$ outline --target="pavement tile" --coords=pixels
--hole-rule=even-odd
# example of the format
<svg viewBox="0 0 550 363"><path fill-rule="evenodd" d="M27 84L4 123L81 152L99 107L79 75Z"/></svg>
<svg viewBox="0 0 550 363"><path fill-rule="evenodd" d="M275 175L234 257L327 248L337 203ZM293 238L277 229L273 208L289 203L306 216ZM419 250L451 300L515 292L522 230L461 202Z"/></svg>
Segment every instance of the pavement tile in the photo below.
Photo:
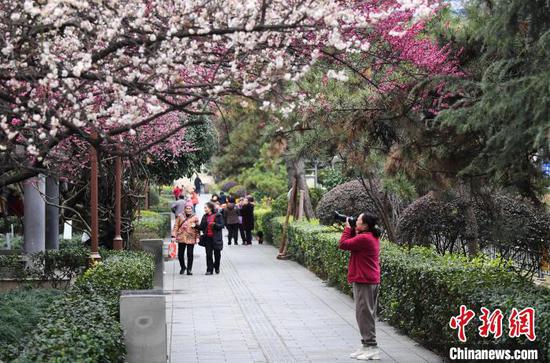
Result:
<svg viewBox="0 0 550 363"><path fill-rule="evenodd" d="M170 362L182 363L215 362L316 362L358 362L349 358L349 353L358 347L360 338L355 319L354 303L352 299L326 284L305 268L292 261L281 261L274 259L278 251L272 246L255 244L251 246L224 246L221 262L221 271L220 275L204 276L205 260L204 249L200 247L195 248L194 276L180 276L178 262L173 260L165 263L165 284ZM428 350L418 346L410 339L383 322L377 322L377 334L381 351L381 362L437 362L443 360ZM201 205L208 198L201 196Z"/></svg>

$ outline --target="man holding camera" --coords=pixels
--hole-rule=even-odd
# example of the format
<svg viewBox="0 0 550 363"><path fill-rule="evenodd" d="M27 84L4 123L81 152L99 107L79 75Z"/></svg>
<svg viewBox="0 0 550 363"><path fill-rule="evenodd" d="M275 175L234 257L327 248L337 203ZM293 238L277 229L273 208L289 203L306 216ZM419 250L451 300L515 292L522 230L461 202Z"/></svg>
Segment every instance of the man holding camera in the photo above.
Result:
<svg viewBox="0 0 550 363"><path fill-rule="evenodd" d="M346 225L339 243L339 249L350 251L351 255L348 268L348 282L353 285L353 293L356 306L356 317L362 339L362 346L349 357L361 360L380 360L376 339L375 324L378 295L380 280L380 265L379 261L380 247L379 237L381 233L377 225L377 217L363 212L356 220L352 218L346 218Z"/></svg>

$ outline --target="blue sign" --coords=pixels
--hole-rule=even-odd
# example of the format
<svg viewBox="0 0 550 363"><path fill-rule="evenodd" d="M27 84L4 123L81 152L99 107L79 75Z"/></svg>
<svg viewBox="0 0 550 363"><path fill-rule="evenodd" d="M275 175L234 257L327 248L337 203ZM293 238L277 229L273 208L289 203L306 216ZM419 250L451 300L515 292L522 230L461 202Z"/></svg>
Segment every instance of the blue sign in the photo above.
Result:
<svg viewBox="0 0 550 363"><path fill-rule="evenodd" d="M550 176L550 163L545 163L543 164L542 165L542 171L544 175L549 176Z"/></svg>

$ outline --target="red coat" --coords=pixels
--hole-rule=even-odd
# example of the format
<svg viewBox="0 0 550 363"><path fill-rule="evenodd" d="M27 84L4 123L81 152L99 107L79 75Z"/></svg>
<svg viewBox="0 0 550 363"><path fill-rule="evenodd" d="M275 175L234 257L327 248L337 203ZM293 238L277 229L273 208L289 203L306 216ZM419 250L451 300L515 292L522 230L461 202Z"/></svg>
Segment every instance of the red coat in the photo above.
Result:
<svg viewBox="0 0 550 363"><path fill-rule="evenodd" d="M350 228L346 227L339 242L339 249L351 251L351 255L348 268L348 283L356 282L361 283L376 284L380 284L380 265L379 261L380 249L380 244L379 239L375 237L372 233L368 232L355 235L355 231Z"/></svg>

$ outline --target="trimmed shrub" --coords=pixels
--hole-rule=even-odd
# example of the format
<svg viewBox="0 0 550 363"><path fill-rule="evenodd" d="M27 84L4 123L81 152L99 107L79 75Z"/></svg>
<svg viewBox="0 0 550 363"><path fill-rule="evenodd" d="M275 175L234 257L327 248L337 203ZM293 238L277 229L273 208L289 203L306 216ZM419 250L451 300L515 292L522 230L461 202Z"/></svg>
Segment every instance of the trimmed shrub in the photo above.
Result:
<svg viewBox="0 0 550 363"><path fill-rule="evenodd" d="M101 295L83 294L75 289L62 299L54 303L40 322L34 329L19 357L13 362L90 362L123 362L125 351L121 326L111 313L106 300Z"/></svg>
<svg viewBox="0 0 550 363"><path fill-rule="evenodd" d="M238 183L234 181L225 181L221 186L221 191L225 192L226 193L230 191L230 189L238 185Z"/></svg>
<svg viewBox="0 0 550 363"><path fill-rule="evenodd" d="M289 194L285 193L278 196L278 197L273 200L271 207L274 214L274 215L278 216L282 216L286 215L287 210L288 206L288 195Z"/></svg>
<svg viewBox="0 0 550 363"><path fill-rule="evenodd" d="M111 251L104 260L88 270L79 278L72 289L61 299L52 305L28 338L28 344L22 344L24 348L15 362L40 362L44 361L57 362L123 362L125 351L121 327L118 321L119 311L119 295L121 290L147 289L152 287L154 265L152 256L144 252Z"/></svg>
<svg viewBox="0 0 550 363"><path fill-rule="evenodd" d="M235 196L235 197L242 198L246 196L246 190L244 186L240 185L236 185L229 189L229 193Z"/></svg>
<svg viewBox="0 0 550 363"><path fill-rule="evenodd" d="M265 232L267 228L265 224L266 220L265 216L269 214L272 212L271 208L262 206L263 205L257 205L254 209L254 218L255 224L254 228L256 231L260 231Z"/></svg>
<svg viewBox="0 0 550 363"><path fill-rule="evenodd" d="M153 207L159 205L160 199L159 192L158 194L157 188L152 187L152 188L149 189L148 196L149 207Z"/></svg>
<svg viewBox="0 0 550 363"><path fill-rule="evenodd" d="M358 181L352 181L339 185L325 194L318 203L316 211L316 215L322 224L329 225L334 224L334 211L336 210L350 216L357 216L364 212L368 212L376 214L374 206L364 188L362 184Z"/></svg>
<svg viewBox="0 0 550 363"><path fill-rule="evenodd" d="M316 209L319 202L323 196L325 193L326 195L326 190L319 188L309 188L308 192L309 194L311 203L314 210Z"/></svg>
<svg viewBox="0 0 550 363"><path fill-rule="evenodd" d="M328 191L350 180L342 174L341 168L337 167L338 168L327 168L319 170L319 176L318 174L319 181Z"/></svg>
<svg viewBox="0 0 550 363"><path fill-rule="evenodd" d="M450 317L458 315L460 305L464 304L477 314L467 327L468 348L478 347L488 349L517 347L523 349L539 348L539 361L549 361L550 347L544 343L550 341L550 289L534 286L530 280L520 277L508 268L503 260L480 258L472 260L460 255L439 255L433 248L415 247L410 250L382 240L381 251L381 267L382 271L379 304L380 316L426 346L446 356L450 347L460 346L456 333L449 326ZM330 284L351 295L351 288L347 281L348 252L339 250L337 246L341 233L329 228L305 222L292 222L288 228L289 243L288 250L292 257L326 280ZM507 321L512 308L522 309L533 306L536 310L536 342L531 342L524 338L509 338L506 333ZM481 307L486 307L492 311L499 307L504 315L504 335L497 340L479 337L478 330ZM284 217L272 219L273 239L277 244L281 237Z"/></svg>
<svg viewBox="0 0 550 363"><path fill-rule="evenodd" d="M474 201L474 211L478 225L480 247L494 246L503 259L512 258L516 261L518 268L531 272L541 264L542 252L550 247L550 215L544 211L535 208L526 200L512 196L500 194ZM408 243L412 245L433 245L441 253L449 251L460 251L465 240L465 207L464 200L453 194L444 198L436 198L432 192L413 202L404 212L400 219L398 227L398 240L402 243Z"/></svg>
<svg viewBox="0 0 550 363"><path fill-rule="evenodd" d="M550 290L534 286L531 281L522 278L505 267L502 261L483 258L471 260L459 255L438 255L435 250L423 247L414 247L409 251L389 243L384 243L382 253L382 284L380 292L380 305L381 315L408 335L440 353L446 354L451 346L461 346L455 332L448 327L451 316L458 315L460 305L465 305L479 316L483 306L492 311L497 308L501 309L504 315L503 327L504 333L499 339L483 338L478 335L479 318L472 320L466 330L468 342L463 344L469 348L500 348L521 347L521 349L538 348L541 355L539 361L548 361L550 347L542 342L548 342L550 338ZM509 338L506 333L507 323L512 307L520 310L526 307L534 307L536 311L536 326L537 340L533 343L524 338L518 339Z"/></svg>
<svg viewBox="0 0 550 363"><path fill-rule="evenodd" d="M277 216L268 221L268 225L270 228L266 236L264 233L264 238L267 242L272 244L277 247L281 246L280 245L283 229L285 217L281 216ZM292 217L290 217L290 221L292 221Z"/></svg>
<svg viewBox="0 0 550 363"><path fill-rule="evenodd" d="M131 245L133 249L140 249L139 241L140 239L155 238L163 238L168 235L170 227L170 218L169 214L160 214L160 213L148 210L143 210L138 220L134 220L133 225L134 228L131 240Z"/></svg>
<svg viewBox="0 0 550 363"><path fill-rule="evenodd" d="M48 281L53 288L60 288L67 289L73 279L77 276L87 267L90 250L84 247L70 247L65 249L53 250L48 250L36 253L31 256L32 264L32 268L26 273L31 277L44 281Z"/></svg>
<svg viewBox="0 0 550 363"><path fill-rule="evenodd" d="M89 290L90 292L104 296L109 304L116 305L112 307L114 315L118 316L119 293L123 290L151 289L152 285L154 268L154 263L152 258L148 253L140 251L115 251L108 254L110 255L104 261L99 263L79 277L75 284L78 288Z"/></svg>
<svg viewBox="0 0 550 363"><path fill-rule="evenodd" d="M85 269L88 263L89 249L83 246L68 246L63 249L55 250L48 250L32 254L28 256L31 267L25 267L26 264L21 255L10 255L0 256L0 276L17 279L20 285L39 287L46 282L50 284L50 287L57 288L67 289L73 279Z"/></svg>
<svg viewBox="0 0 550 363"><path fill-rule="evenodd" d="M34 330L36 324L55 300L60 298L61 291L53 289L19 289L0 294L0 361L10 361L14 359L18 356L20 343Z"/></svg>

